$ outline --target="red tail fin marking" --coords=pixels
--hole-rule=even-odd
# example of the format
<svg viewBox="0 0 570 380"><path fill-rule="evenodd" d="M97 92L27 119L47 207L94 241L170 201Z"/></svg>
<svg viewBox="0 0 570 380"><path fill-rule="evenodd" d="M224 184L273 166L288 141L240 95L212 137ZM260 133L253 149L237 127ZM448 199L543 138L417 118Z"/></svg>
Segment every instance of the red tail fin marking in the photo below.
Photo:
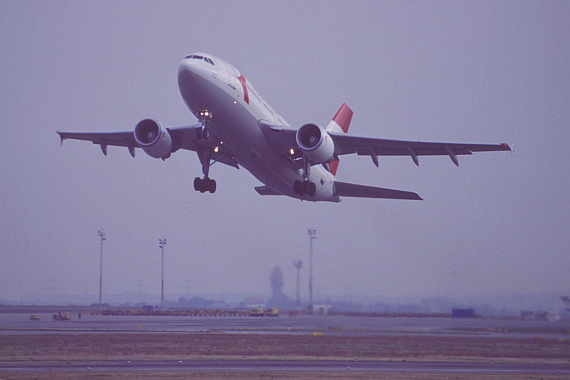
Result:
<svg viewBox="0 0 570 380"><path fill-rule="evenodd" d="M333 119L340 127L344 133L347 133L349 128L350 123L353 115L353 111L344 103L343 104L337 112Z"/></svg>
<svg viewBox="0 0 570 380"><path fill-rule="evenodd" d="M351 120L353 115L353 112L344 102L332 120L341 128L344 133L347 133L350 125ZM339 160L335 160L329 164L329 170L335 177L339 164Z"/></svg>

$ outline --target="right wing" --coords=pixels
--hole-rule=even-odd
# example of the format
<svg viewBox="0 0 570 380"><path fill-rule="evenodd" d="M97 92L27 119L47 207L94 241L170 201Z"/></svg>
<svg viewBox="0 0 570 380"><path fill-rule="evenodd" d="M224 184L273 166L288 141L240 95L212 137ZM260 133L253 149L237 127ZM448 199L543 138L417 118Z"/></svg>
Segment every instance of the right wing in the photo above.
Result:
<svg viewBox="0 0 570 380"><path fill-rule="evenodd" d="M202 161L202 156L200 153L205 149L211 149L210 158L214 160L239 169L237 161L223 145L217 143L216 139L210 138L206 140L197 138L197 129L201 129L201 125L190 125L181 127L167 128L168 133L172 136L172 152L183 149L197 152ZM141 146L136 142L133 131L109 132L63 132L57 131L62 142L67 139L90 141L94 144L100 145L102 152L107 156L107 146L116 146L127 147L132 157L135 157L135 148L141 148Z"/></svg>
<svg viewBox="0 0 570 380"><path fill-rule="evenodd" d="M60 137L62 145L64 140L69 139L88 141L90 141L94 144L100 145L102 152L107 155L107 145L128 147L131 156L135 157L134 148L140 148L140 145L136 141L134 137L134 132L130 131L118 132L63 132L57 131Z"/></svg>

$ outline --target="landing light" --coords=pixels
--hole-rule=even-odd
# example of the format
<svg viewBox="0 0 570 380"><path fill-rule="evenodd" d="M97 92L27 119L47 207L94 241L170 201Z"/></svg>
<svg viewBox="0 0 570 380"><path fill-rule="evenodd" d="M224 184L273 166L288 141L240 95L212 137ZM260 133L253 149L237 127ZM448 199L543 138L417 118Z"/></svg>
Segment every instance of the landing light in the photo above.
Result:
<svg viewBox="0 0 570 380"><path fill-rule="evenodd" d="M295 154L294 150L292 147L290 150L290 154L293 155Z"/></svg>
<svg viewBox="0 0 570 380"><path fill-rule="evenodd" d="M214 150L215 153L218 153L219 148L217 147L215 147Z"/></svg>

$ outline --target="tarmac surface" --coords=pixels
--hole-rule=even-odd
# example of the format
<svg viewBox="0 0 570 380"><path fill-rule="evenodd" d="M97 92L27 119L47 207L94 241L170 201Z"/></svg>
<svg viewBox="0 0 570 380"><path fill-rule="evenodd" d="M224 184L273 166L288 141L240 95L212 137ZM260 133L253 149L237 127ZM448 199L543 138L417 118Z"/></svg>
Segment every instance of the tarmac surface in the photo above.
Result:
<svg viewBox="0 0 570 380"><path fill-rule="evenodd" d="M0 313L0 335L38 335L47 337L53 334L149 334L209 333L220 334L249 334L326 335L360 337L391 336L415 336L481 338L505 337L519 339L537 339L537 345L541 340L570 341L570 320L562 320L553 322L512 319L486 319L478 318L464 319L437 317L368 317L324 316L293 316L283 315L276 318L262 317L152 316L107 316L73 313L70 321L53 321L51 313L39 313L39 320L30 320L30 314L20 313ZM358 360L341 357L331 360L322 360L318 358L289 358L277 360L253 358L239 359L225 358L221 360L206 357L201 360L122 360L66 361L64 357L56 361L0 362L0 373L16 373L145 372L297 372L305 373L332 372L407 373L429 374L433 373L491 375L553 375L570 376L570 349L567 361L547 362L536 360L522 360L509 362L446 360ZM3 347L0 338L0 359L9 347Z"/></svg>
<svg viewBox="0 0 570 380"><path fill-rule="evenodd" d="M552 322L514 319L409 317L358 317L336 316L294 316L282 315L276 318L266 317L155 316L103 316L82 313L80 320L77 313L71 315L71 321L52 321L52 313L43 313L37 314L41 320L29 321L29 314L17 313L0 313L0 333L5 334L69 333L164 332L191 332L304 334L308 332L321 332L325 331L329 334L360 336L395 334L408 334L412 335L425 334L452 334L456 336L504 336L506 332L511 337L537 337L557 339L570 339L570 319Z"/></svg>
<svg viewBox="0 0 570 380"><path fill-rule="evenodd" d="M55 372L133 372L149 371L160 372L348 372L397 373L413 373L464 374L497 375L502 374L521 375L525 374L540 375L570 375L570 365L550 364L515 363L468 363L446 362L417 362L357 361L284 360L202 360L197 361L114 361L79 363L8 365L0 367L0 372L36 373Z"/></svg>

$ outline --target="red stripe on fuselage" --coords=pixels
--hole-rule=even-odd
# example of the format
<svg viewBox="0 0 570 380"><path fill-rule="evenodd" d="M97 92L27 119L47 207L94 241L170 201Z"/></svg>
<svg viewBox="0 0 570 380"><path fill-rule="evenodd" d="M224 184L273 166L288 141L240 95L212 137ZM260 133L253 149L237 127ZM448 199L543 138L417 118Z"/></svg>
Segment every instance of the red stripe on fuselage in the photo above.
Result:
<svg viewBox="0 0 570 380"><path fill-rule="evenodd" d="M245 78L242 73L237 79L239 80L242 85L244 93L244 100L249 106L249 99L248 90L246 86L246 78Z"/></svg>

